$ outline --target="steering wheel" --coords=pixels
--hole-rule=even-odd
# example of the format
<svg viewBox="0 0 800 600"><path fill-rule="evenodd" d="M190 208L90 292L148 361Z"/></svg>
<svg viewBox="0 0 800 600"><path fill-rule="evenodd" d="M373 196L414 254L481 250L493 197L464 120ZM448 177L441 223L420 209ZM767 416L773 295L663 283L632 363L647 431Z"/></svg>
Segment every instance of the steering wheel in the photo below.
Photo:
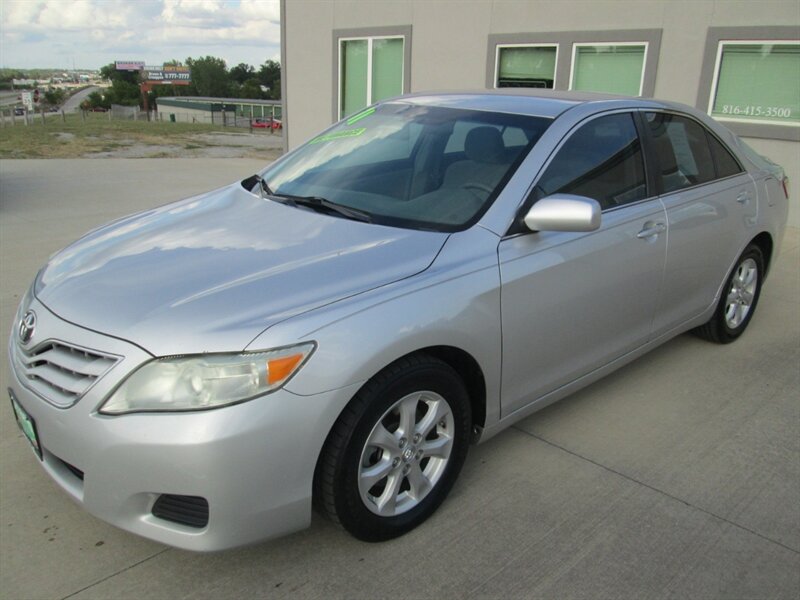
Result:
<svg viewBox="0 0 800 600"><path fill-rule="evenodd" d="M482 183L476 182L468 182L460 186L464 189L471 190L469 191L475 190L479 190L487 193L488 194L492 194L494 190L488 185Z"/></svg>

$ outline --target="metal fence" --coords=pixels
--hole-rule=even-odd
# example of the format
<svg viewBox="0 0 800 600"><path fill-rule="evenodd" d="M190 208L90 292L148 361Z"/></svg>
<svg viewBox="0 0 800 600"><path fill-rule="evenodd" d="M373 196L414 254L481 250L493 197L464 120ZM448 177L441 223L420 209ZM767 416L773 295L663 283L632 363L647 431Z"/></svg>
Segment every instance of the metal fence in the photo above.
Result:
<svg viewBox="0 0 800 600"><path fill-rule="evenodd" d="M152 118L162 122L189 123L196 123L238 128L258 129L275 134L280 133L282 126L281 121L268 116L263 118L258 116L240 115L233 111L200 111L180 112L167 109L160 109L153 114Z"/></svg>
<svg viewBox="0 0 800 600"><path fill-rule="evenodd" d="M143 111L136 107L112 106L111 110L104 110L66 112L62 110L28 112L18 115L13 108L0 110L0 127L26 126L69 121L72 123L103 120L112 121L140 121L147 122L200 124L258 132L274 135L282 134L280 123L273 127L274 120L269 117L263 118L237 115L234 111L224 111L206 112L196 111L188 112Z"/></svg>
<svg viewBox="0 0 800 600"><path fill-rule="evenodd" d="M67 113L62 110L29 112L25 110L22 114L18 114L15 109L4 109L0 111L0 126L4 127L8 126L23 125L28 125L40 121L44 123L55 118L65 121Z"/></svg>

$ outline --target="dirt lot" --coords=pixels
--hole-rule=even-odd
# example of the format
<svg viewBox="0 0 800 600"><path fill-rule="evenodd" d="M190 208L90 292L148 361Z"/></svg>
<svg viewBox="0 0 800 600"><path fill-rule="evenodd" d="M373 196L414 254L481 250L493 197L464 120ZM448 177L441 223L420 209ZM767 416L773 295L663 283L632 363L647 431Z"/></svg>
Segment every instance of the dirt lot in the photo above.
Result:
<svg viewBox="0 0 800 600"><path fill-rule="evenodd" d="M282 154L282 136L259 133L213 132L209 133L186 134L177 139L168 139L169 143L150 143L132 138L122 138L104 143L102 150L83 153L82 158L253 158L271 161Z"/></svg>
<svg viewBox="0 0 800 600"><path fill-rule="evenodd" d="M88 113L85 120L79 115L69 115L64 119L58 114L47 115L44 124L38 116L25 125L19 118L13 125L6 119L0 132L0 158L252 158L269 161L281 155L283 142L280 132L274 134L268 131L250 131L246 128L224 128L213 125L119 120L112 121L103 113Z"/></svg>

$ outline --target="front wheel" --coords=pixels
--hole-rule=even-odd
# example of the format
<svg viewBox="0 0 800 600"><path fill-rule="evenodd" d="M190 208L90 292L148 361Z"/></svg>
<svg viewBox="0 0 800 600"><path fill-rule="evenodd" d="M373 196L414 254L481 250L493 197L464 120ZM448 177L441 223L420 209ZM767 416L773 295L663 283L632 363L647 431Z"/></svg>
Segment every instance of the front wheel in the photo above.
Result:
<svg viewBox="0 0 800 600"><path fill-rule="evenodd" d="M699 336L717 343L729 343L735 340L743 333L753 316L759 299L764 272L764 262L763 255L759 247L751 244L745 250L739 258L736 265L726 283L715 313L709 321L695 330Z"/></svg>
<svg viewBox="0 0 800 600"><path fill-rule="evenodd" d="M425 354L401 359L377 375L360 390L337 421L327 439L315 473L315 499L324 513L358 538L367 541L382 541L402 535L427 519L443 501L454 483L466 457L471 425L469 397L463 383L455 371L444 362Z"/></svg>

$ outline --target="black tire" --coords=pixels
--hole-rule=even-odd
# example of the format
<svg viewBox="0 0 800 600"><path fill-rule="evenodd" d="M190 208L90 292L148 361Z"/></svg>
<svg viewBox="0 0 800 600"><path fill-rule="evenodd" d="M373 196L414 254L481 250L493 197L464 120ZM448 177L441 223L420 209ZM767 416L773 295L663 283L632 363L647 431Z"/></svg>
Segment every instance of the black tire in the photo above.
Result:
<svg viewBox="0 0 800 600"><path fill-rule="evenodd" d="M757 245L751 244L744 251L737 261L735 266L726 282L716 309L712 317L708 322L693 331L700 337L716 343L725 344L735 341L746 329L755 312L758 302L765 272L763 254L761 250ZM736 295L739 288L739 280L744 269L755 265L755 286L749 308L743 318L739 320L729 318L733 303L729 302L729 296L732 294Z"/></svg>
<svg viewBox="0 0 800 600"><path fill-rule="evenodd" d="M404 534L419 525L433 514L446 497L455 482L467 455L471 428L470 400L462 380L449 365L431 356L421 354L400 359L376 375L359 390L340 416L327 437L316 468L314 480L314 499L318 510L359 539L371 542L384 541ZM410 479L399 484L406 487L405 497L402 492L394 498L403 497L411 508L390 516L376 514L377 504L368 509L369 492L363 497L359 486L362 469L371 468L370 464L364 465L365 460L399 461L399 467L393 467L392 473L403 481L407 470L413 468L404 452L399 456L378 448L371 455L367 443L381 422L396 440L404 439L399 425L393 433L386 421L394 415L388 411L417 392L427 392L439 400L444 399L450 411L446 420L436 417L434 428L427 437L406 445L407 451L445 437L452 442L447 460L416 456L415 462L422 472L439 460L435 481L417 500L411 496ZM415 424L420 425L430 407L421 400L415 403ZM391 484L385 479L384 490Z"/></svg>

